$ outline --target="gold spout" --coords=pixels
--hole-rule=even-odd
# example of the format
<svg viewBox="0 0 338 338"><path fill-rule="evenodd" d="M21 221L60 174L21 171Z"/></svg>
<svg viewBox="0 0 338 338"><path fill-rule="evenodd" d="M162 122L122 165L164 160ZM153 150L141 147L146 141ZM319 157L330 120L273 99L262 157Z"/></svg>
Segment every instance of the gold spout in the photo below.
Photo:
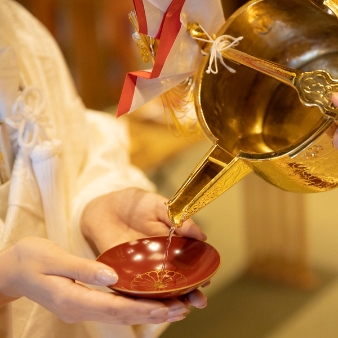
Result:
<svg viewBox="0 0 338 338"><path fill-rule="evenodd" d="M209 151L191 174L186 181L173 197L167 204L167 210L169 218L176 227L181 227L184 221L186 220L210 203L252 171L251 167L239 158L235 157L216 144Z"/></svg>

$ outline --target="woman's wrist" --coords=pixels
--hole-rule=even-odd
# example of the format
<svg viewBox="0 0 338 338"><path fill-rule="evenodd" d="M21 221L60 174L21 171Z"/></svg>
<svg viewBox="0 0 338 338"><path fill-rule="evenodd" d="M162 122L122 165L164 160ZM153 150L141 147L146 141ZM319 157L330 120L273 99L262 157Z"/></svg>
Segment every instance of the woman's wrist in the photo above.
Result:
<svg viewBox="0 0 338 338"><path fill-rule="evenodd" d="M0 268L0 307L19 298L18 296L14 295L13 284L13 272L17 267L17 258L16 260L17 255L15 251L15 245L1 251L0 252L0 263L1 261Z"/></svg>

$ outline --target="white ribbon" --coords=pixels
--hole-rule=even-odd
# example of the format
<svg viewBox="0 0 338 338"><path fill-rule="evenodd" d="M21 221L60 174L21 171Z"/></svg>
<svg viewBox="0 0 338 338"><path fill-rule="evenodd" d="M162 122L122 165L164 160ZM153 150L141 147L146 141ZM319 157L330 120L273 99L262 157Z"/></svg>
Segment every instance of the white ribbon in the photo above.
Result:
<svg viewBox="0 0 338 338"><path fill-rule="evenodd" d="M27 87L17 98L12 108L12 115L5 118L5 123L11 127L18 130L18 134L17 138L19 147L30 150L42 139L48 139L45 129L50 124L46 121L43 121L43 115L42 113L45 108L45 97L39 88L35 87Z"/></svg>
<svg viewBox="0 0 338 338"><path fill-rule="evenodd" d="M5 118L5 123L18 131L17 140L20 147L25 150L30 158L35 177L40 191L43 207L45 219L47 236L66 250L68 250L68 242L66 216L65 213L64 189L60 157L62 144L59 140L48 137L46 130L51 125L45 111L46 107L46 100L42 91L38 87L29 86L23 90L16 100L12 108L12 114Z"/></svg>
<svg viewBox="0 0 338 338"><path fill-rule="evenodd" d="M212 45L209 53L202 51L202 55L210 55L208 68L205 73L211 74L209 73L217 74L218 70L217 59L219 59L221 63L226 69L232 73L237 72L232 68L225 64L222 54L225 50L230 49L228 48L236 47L243 38L242 36L237 38L235 38L229 35L224 35L217 37L219 38L214 39L206 32L202 26L200 26L204 33L207 35L208 39L204 39L195 37L193 39L209 43ZM213 66L214 64L214 70Z"/></svg>

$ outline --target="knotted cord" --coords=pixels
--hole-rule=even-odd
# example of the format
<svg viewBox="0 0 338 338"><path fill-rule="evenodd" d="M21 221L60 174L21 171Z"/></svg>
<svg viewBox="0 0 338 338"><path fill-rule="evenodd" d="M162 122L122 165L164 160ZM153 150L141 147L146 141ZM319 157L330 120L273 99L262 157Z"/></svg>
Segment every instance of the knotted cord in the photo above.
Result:
<svg viewBox="0 0 338 338"><path fill-rule="evenodd" d="M5 118L5 123L18 131L17 139L19 147L24 150L25 156L30 158L33 171L40 191L43 207L45 219L47 236L68 251L67 226L65 210L64 190L62 171L62 164L60 157L62 150L62 145L60 140L53 138L47 136L47 129L52 126L48 116L46 114L46 99L44 93L39 88L32 86L27 86L17 98L12 107L12 114Z"/></svg>
<svg viewBox="0 0 338 338"><path fill-rule="evenodd" d="M22 93L17 98L12 108L12 115L5 118L5 123L14 129L18 129L18 145L23 148L30 150L39 142L39 138L48 139L45 129L50 124L46 121L43 121L43 115L42 113L45 108L45 97L39 88L30 86L24 89Z"/></svg>
<svg viewBox="0 0 338 338"><path fill-rule="evenodd" d="M202 41L211 44L210 52L201 51L203 55L210 55L208 68L205 73L211 74L209 73L218 74L218 68L217 59L219 59L221 63L226 69L232 73L237 72L232 68L225 64L222 53L230 48L236 47L243 38L242 36L237 38L235 38L229 35L222 35L215 39L210 36L202 26L200 27L208 38L209 39L205 39L197 37L192 37L196 40ZM214 69L213 67L214 64Z"/></svg>

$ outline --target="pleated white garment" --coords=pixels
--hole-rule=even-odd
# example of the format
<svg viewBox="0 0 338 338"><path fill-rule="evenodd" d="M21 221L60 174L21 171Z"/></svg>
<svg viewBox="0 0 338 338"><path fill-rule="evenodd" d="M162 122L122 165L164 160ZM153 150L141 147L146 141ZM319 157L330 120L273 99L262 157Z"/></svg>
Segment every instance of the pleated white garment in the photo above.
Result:
<svg viewBox="0 0 338 338"><path fill-rule="evenodd" d="M79 219L85 205L92 199L102 194L130 186L136 186L150 190L154 188L141 171L129 164L128 139L125 125L113 117L103 113L90 111L84 107L75 90L67 68L60 52L53 39L42 25L14 0L0 0L0 117L7 130L14 158L14 163L10 180L0 186L0 250L13 244L23 237L32 235L50 239L75 255L95 259L94 255L81 234L79 227ZM22 298L0 309L0 338L58 338L62 337L83 338L138 338L157 337L163 329L164 325L119 326L92 322L86 322L75 324L66 324L45 309L27 299Z"/></svg>

